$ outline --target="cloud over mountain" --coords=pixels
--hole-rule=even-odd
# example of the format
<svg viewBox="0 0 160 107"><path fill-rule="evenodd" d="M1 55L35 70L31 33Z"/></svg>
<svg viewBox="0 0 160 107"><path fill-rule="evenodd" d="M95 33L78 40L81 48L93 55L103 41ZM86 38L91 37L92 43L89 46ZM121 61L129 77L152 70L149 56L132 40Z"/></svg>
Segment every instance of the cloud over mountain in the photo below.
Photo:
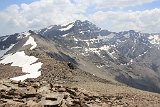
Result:
<svg viewBox="0 0 160 107"><path fill-rule="evenodd" d="M141 5L155 1L153 0L145 0L141 1L135 0L102 0L86 0L88 1L82 0L38 0L29 4L23 3L19 5L16 4L8 6L6 9L0 11L0 18L1 22L0 27L0 35L10 34L12 33L19 32L31 29L37 29L53 24L58 24L65 23L79 19L82 20L90 20L92 21L101 27L111 30L115 31L119 31L124 30L133 29L145 32L159 32L160 24L159 18L160 14L160 9L158 8L149 10L137 11L133 11L125 10L126 7ZM94 11L91 13L87 12L90 10Z"/></svg>

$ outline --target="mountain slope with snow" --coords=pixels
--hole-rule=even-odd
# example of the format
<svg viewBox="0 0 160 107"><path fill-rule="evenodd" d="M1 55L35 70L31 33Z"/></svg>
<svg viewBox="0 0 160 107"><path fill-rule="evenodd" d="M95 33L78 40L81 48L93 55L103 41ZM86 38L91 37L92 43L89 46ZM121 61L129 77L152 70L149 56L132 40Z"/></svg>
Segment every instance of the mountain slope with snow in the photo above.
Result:
<svg viewBox="0 0 160 107"><path fill-rule="evenodd" d="M120 32L119 33L113 32L107 30L103 30L97 27L92 23L88 21L82 21L78 20L73 23L71 28L65 31L61 31L57 29L61 29L61 25L55 25L55 27L44 33L42 31L38 33L45 37L49 38L56 42L59 46L67 51L70 51L70 54L74 54L77 58L82 57L94 64L99 69L107 73L120 82L122 82L130 86L137 88L153 91L159 91L160 87L160 52L159 48L160 48L158 37L159 39L159 34L150 34L137 32L133 30Z"/></svg>
<svg viewBox="0 0 160 107"><path fill-rule="evenodd" d="M14 35L14 39L18 40L16 41L18 42L14 44L10 43L12 44L7 49L3 50L0 51L1 55L1 59L0 64L5 64L3 65L10 64L12 65L10 66L14 66L22 68L22 72L27 74L20 76L11 78L12 80L23 81L28 78L36 78L40 76L41 75L41 71L38 70L40 70L43 63L39 62L37 62L38 60L39 59L33 56L30 56L26 55L24 51L15 49L16 51L17 52L13 53L12 52L8 54L5 53L7 53L11 50L13 50L20 41L23 41L23 38L29 39L22 45L21 43L22 47L22 48L28 45L32 45L30 49L31 50L35 48L36 48L37 44L34 40L35 39L31 36L29 36L30 34L29 32L25 32L21 34ZM4 42L6 41L8 38L5 40L2 41ZM2 47L5 47L5 43L4 46Z"/></svg>
<svg viewBox="0 0 160 107"><path fill-rule="evenodd" d="M0 38L0 56L1 58L0 63L4 66L18 67L22 69L22 72L27 73L23 75L18 75L15 77L11 77L11 79L16 80L24 80L30 78L35 78L35 80L46 80L52 82L58 81L65 83L72 83L88 81L99 81L104 82L108 81L124 83L132 87L137 88L144 90L156 92L160 92L160 52L159 37L160 35L156 34L150 34L137 32L133 30L120 32L119 33L113 32L107 30L103 30L92 23L88 21L82 21L78 20L69 24L61 25L53 25L43 29L39 30L20 33L3 37Z"/></svg>
<svg viewBox="0 0 160 107"><path fill-rule="evenodd" d="M60 47L59 47L57 43L48 38L42 36L32 31L27 32L19 33L13 35L9 35L7 39L0 42L3 45L2 48L1 52L3 52L2 57L1 55L0 66L2 67L0 70L0 78L3 78L3 76L17 81L24 81L29 79L40 80L44 80L52 82L57 82L57 80L66 83L90 81L107 81L93 75L89 73L83 71L77 67L79 65L72 55L67 52ZM9 70L11 69L11 68L15 70L14 72ZM5 54L2 50L5 49ZM16 73L13 76L12 73ZM8 77L7 77L7 73L9 74ZM21 74L20 72L21 69Z"/></svg>

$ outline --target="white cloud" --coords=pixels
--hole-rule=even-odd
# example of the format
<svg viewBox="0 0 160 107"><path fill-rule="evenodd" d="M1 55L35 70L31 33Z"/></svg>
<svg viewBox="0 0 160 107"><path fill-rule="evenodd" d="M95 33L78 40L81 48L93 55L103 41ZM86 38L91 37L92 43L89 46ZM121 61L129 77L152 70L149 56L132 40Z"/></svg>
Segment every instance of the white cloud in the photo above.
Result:
<svg viewBox="0 0 160 107"><path fill-rule="evenodd" d="M129 6L142 5L142 4L151 2L154 0L140 0L142 1L136 0L74 0L74 4L69 0L39 0L33 2L29 4L12 5L8 7L4 10L0 12L0 22L1 20L0 29L0 36L7 34L12 34L12 33L25 31L31 29L37 29L54 24L59 24L68 22L73 21L78 19L83 20L87 19L88 20L92 21L99 26L110 30L117 31L133 29L139 30L147 32L159 32L160 26L160 18L159 20L160 13L160 9L147 10L143 11L137 11L123 12L123 10L119 11L108 11L107 10L104 12L100 10L106 8L113 8L115 7L120 8L124 8ZM89 15L90 16L86 15L86 10L93 4L94 4L98 10L94 13Z"/></svg>
<svg viewBox="0 0 160 107"><path fill-rule="evenodd" d="M53 24L58 24L66 22L71 21L78 19L82 19L83 20L87 18L82 14L85 12L86 7L82 7L81 5L76 5L71 3L70 0L39 0L41 1L36 1L30 4L26 4L24 3L20 5L12 5L7 8L6 9L6 10L0 12L0 18L1 22L0 27L0 35L8 34L16 32L24 31L25 30L41 28Z"/></svg>
<svg viewBox="0 0 160 107"><path fill-rule="evenodd" d="M150 3L156 0L73 0L78 4L84 4L82 5L86 4L85 5L95 4L95 5L97 9L110 8L116 8L114 7L119 8L123 8L131 6L141 5L146 3Z"/></svg>
<svg viewBox="0 0 160 107"><path fill-rule="evenodd" d="M97 24L97 25L110 30L112 31L116 31L116 32L125 30L129 30L133 29L138 31L147 32L160 32L160 18L159 20L160 13L160 9L151 9L153 10L138 11L134 11L122 12L124 11L114 12L110 11L108 12L103 12L101 11L97 12L90 16L91 21L92 21Z"/></svg>
<svg viewBox="0 0 160 107"><path fill-rule="evenodd" d="M141 4L149 3L155 0L101 0L103 1L99 2L98 6L99 8L104 7L102 8L109 7L118 7L122 8L130 6L143 5Z"/></svg>

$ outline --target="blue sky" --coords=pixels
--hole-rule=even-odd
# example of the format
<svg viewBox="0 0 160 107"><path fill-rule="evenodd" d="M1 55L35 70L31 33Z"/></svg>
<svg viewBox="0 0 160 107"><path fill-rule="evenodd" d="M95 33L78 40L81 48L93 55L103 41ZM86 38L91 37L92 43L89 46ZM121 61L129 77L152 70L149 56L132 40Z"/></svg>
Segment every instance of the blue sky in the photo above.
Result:
<svg viewBox="0 0 160 107"><path fill-rule="evenodd" d="M20 5L22 3L27 3L28 4L33 2L34 1L36 0L0 0L1 4L0 2L0 10L2 10L11 5L14 4Z"/></svg>
<svg viewBox="0 0 160 107"><path fill-rule="evenodd" d="M150 3L145 3L142 5L128 7L123 10L135 10L133 11L138 10L140 11L148 9L160 8L160 0L156 0ZM23 3L29 4L33 2L37 1L39 0L1 0L0 3L1 1L0 6L0 10L6 9L7 7L14 4L21 5ZM96 9L94 4L92 4L88 7L87 12L88 14L93 13L98 10ZM103 11L113 10L115 9L103 9ZM73 4L74 2L75 1L77 0L70 0Z"/></svg>
<svg viewBox="0 0 160 107"><path fill-rule="evenodd" d="M88 20L92 22L98 26L104 29L117 32L121 31L130 30L132 29L137 31L153 33L158 32L159 34L160 30L160 0L0 0L0 22L1 20L0 29L0 36L13 33L36 29L39 29L50 25L68 23L77 20Z"/></svg>
<svg viewBox="0 0 160 107"><path fill-rule="evenodd" d="M133 11L140 11L153 9L158 8L160 8L160 0L156 0L150 3L145 3L141 5L134 6L130 6L122 9L124 11L132 10ZM87 14L91 14L95 12L96 11L97 11L99 10L95 8L97 7L93 4L92 4L88 7L87 12ZM115 11L119 10L119 7L115 7L117 8L105 9L100 9L103 11Z"/></svg>
<svg viewBox="0 0 160 107"><path fill-rule="evenodd" d="M130 7L126 8L126 10L130 9L131 10L139 10L140 11L148 9L160 8L160 0L157 0L151 3L146 3L142 5Z"/></svg>

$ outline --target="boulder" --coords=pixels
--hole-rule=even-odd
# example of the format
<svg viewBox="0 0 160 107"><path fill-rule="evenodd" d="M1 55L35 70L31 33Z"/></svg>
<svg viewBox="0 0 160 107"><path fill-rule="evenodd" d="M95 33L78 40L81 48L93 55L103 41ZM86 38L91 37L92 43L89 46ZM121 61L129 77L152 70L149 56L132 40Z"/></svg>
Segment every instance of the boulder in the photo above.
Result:
<svg viewBox="0 0 160 107"><path fill-rule="evenodd" d="M65 92L67 90L64 88L60 88L59 87L58 92Z"/></svg>
<svg viewBox="0 0 160 107"><path fill-rule="evenodd" d="M59 107L63 104L62 103L64 96L64 94L54 93L49 93L45 95L45 100L43 102L45 107L46 106L50 106Z"/></svg>
<svg viewBox="0 0 160 107"><path fill-rule="evenodd" d="M50 93L51 89L49 85L44 85L46 86L43 86L38 89L37 88L37 93Z"/></svg>
<svg viewBox="0 0 160 107"><path fill-rule="evenodd" d="M32 100L28 100L30 101L27 101L27 106L32 107L43 107L43 106L40 102L38 103Z"/></svg>
<svg viewBox="0 0 160 107"><path fill-rule="evenodd" d="M0 90L7 90L8 88L8 87L2 84L0 84Z"/></svg>
<svg viewBox="0 0 160 107"><path fill-rule="evenodd" d="M67 64L69 68L74 70L76 68L74 64L70 62Z"/></svg>

